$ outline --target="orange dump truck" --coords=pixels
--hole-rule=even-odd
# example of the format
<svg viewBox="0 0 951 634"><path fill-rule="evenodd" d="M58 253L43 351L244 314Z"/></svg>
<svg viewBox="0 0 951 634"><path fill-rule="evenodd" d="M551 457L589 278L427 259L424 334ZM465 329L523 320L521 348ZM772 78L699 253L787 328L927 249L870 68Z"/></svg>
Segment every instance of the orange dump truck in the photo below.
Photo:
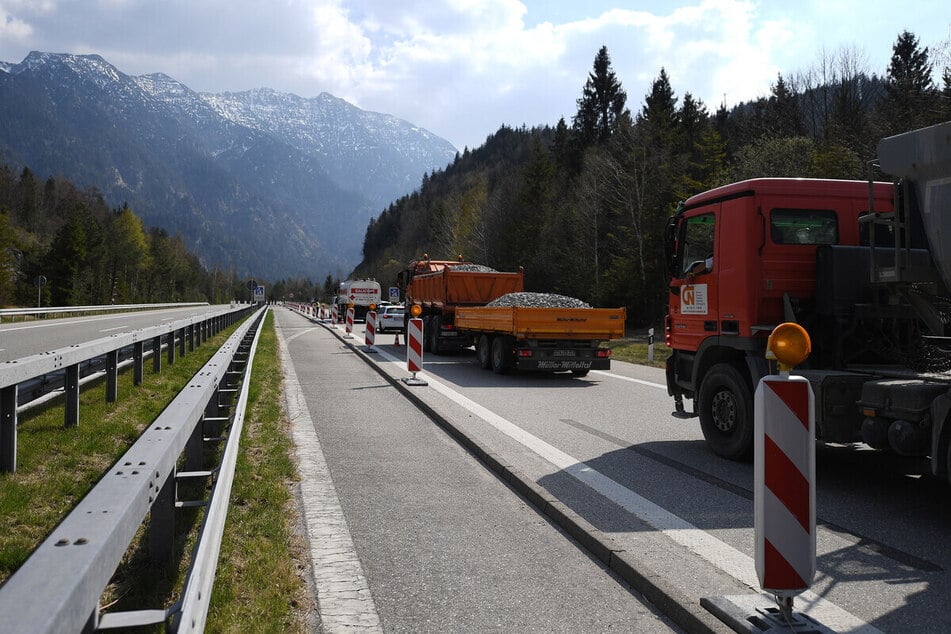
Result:
<svg viewBox="0 0 951 634"><path fill-rule="evenodd" d="M398 276L397 283L404 292L408 317L414 305L419 306L420 316L424 322L424 350L437 355L450 350L475 346L480 366L502 374L512 369L543 371L568 371L583 377L590 369L610 369L610 349L599 347L602 341L623 337L626 313L623 308L612 309L506 306L486 306L498 298L523 291L523 272L499 272L464 261L439 261L426 258L414 262Z"/></svg>

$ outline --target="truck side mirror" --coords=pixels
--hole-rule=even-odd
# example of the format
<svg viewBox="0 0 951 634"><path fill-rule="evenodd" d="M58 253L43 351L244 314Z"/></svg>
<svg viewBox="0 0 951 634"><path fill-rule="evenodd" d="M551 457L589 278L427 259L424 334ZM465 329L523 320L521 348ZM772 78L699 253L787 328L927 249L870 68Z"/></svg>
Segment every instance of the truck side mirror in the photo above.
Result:
<svg viewBox="0 0 951 634"><path fill-rule="evenodd" d="M678 277L680 272L679 261L679 257L677 251L677 228L678 230L677 216L673 216L668 219L664 232L664 242L666 273L668 278Z"/></svg>

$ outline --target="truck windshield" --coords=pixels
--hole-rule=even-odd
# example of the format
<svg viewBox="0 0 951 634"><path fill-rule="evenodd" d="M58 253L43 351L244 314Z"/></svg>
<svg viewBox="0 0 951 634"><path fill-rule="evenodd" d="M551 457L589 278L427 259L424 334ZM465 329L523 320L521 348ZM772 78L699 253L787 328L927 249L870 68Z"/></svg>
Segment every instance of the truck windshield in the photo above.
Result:
<svg viewBox="0 0 951 634"><path fill-rule="evenodd" d="M801 209L773 209L770 214L770 233L773 242L777 244L807 244L811 245L826 244L836 244L838 240L838 226L836 213L831 210Z"/></svg>

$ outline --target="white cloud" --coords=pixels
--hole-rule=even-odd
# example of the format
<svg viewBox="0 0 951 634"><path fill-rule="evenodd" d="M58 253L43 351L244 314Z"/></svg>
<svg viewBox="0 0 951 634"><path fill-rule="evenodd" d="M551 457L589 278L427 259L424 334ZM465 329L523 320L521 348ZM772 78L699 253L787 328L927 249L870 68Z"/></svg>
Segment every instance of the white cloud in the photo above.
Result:
<svg viewBox="0 0 951 634"><path fill-rule="evenodd" d="M815 63L818 50L873 42L877 53L873 72L883 72L895 38L902 28L936 31L947 39L949 22L944 1L917 2L915 15L898 25L886 0L869 0L861 26L854 21L854 3L843 0L804 0L792 4L763 0L640 0L636 11L609 0L399 0L273 0L264 7L256 0L97 0L0 0L0 59L16 63L31 49L100 54L131 75L163 71L200 91L233 91L265 86L310 97L326 90L363 108L396 114L462 145L477 146L501 124L554 124L560 116L570 119L599 47L606 44L615 70L629 96L629 107L636 111L663 66L678 98L688 91L714 110L726 95L728 105L767 94L779 71L786 77ZM922 37L922 45L933 45L934 35Z"/></svg>

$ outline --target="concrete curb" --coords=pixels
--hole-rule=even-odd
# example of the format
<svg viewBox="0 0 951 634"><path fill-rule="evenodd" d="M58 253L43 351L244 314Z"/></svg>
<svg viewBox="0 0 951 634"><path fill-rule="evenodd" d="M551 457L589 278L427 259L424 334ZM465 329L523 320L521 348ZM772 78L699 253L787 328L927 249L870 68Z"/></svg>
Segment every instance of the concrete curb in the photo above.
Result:
<svg viewBox="0 0 951 634"><path fill-rule="evenodd" d="M724 633L735 631L701 606L699 598L688 597L675 588L634 554L617 547L610 538L547 491L489 449L465 433L419 397L415 391L387 373L374 358L370 357L354 341L345 339L333 328L302 314L331 332L355 352L382 377L399 391L428 417L502 480L507 483L540 513L567 533L592 555L636 590L685 631L691 634Z"/></svg>

